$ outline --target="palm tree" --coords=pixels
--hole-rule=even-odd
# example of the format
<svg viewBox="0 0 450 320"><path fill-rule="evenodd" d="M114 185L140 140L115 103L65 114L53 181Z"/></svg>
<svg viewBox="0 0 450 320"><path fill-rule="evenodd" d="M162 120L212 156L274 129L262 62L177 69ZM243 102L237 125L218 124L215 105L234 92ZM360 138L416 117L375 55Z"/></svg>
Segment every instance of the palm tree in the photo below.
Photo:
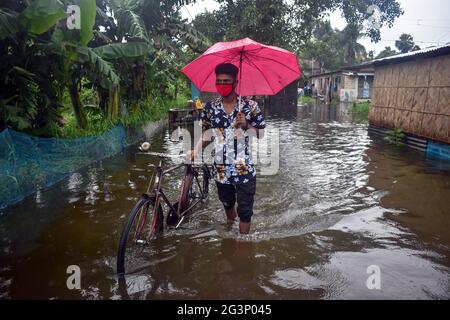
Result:
<svg viewBox="0 0 450 320"><path fill-rule="evenodd" d="M345 64L350 65L361 62L367 60L367 54L366 50L364 46L357 42L363 35L361 32L361 27L356 25L348 24L341 32L341 44L344 51L344 60Z"/></svg>
<svg viewBox="0 0 450 320"><path fill-rule="evenodd" d="M402 34L399 39L395 43L395 45L400 52L403 53L407 53L407 52L420 50L420 47L416 45L415 44L412 36L408 34Z"/></svg>

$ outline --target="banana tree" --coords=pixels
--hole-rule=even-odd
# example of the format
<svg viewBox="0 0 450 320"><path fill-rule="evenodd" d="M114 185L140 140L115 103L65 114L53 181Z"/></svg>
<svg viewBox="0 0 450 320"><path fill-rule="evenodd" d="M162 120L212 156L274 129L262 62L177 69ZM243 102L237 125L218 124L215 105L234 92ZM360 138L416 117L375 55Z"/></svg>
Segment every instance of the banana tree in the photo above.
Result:
<svg viewBox="0 0 450 320"><path fill-rule="evenodd" d="M82 77L90 71L94 72L102 85L113 93L109 94L113 97L111 106L113 110L109 110L108 114L108 118L115 118L118 114L118 99L117 95L119 82L119 78L111 65L101 57L91 48L87 46L93 35L93 28L95 21L97 9L95 0L81 0L77 3L80 9L80 30L69 30L61 20L62 18L66 17L63 4L58 0L35 0L24 12L24 24L29 32L37 34L41 34L49 32L53 30L50 42L46 44L47 50L55 54L60 56L63 61L64 86L66 86L70 96L73 110L77 123L80 128L85 128L87 125L87 120L84 109L84 105L80 98L80 84ZM66 4L74 4L71 1Z"/></svg>
<svg viewBox="0 0 450 320"><path fill-rule="evenodd" d="M0 4L0 55L2 63L0 67L0 125L2 129L8 124L17 130L31 132L37 134L50 135L54 125L61 120L57 110L61 107L58 95L59 83L62 78L58 69L60 64L58 58L47 53L39 45L47 39L42 36L27 32L27 27L36 31L45 25L46 21L33 22L32 16L33 10L41 11L45 8L39 6L34 2L27 6L27 2L6 0ZM51 16L54 10L50 5L46 10Z"/></svg>
<svg viewBox="0 0 450 320"><path fill-rule="evenodd" d="M81 22L81 29L73 32L68 32L71 30L64 30L59 26L59 22L66 17L65 5L60 0L34 0L21 12L19 16L21 31L25 31L33 37L41 37L40 41L32 43L37 47L45 54L55 55L62 61L61 66L63 77L61 81L68 89L71 99L74 113L76 117L78 125L82 128L86 127L87 123L83 105L79 98L78 85L78 81L73 72L76 68L77 56L83 59L80 50L76 50L76 46L85 47L92 36L92 27L95 20L95 15L96 7L95 0L80 0L79 5L83 18ZM48 39L53 30L53 35L50 40ZM70 38L71 41L63 41Z"/></svg>
<svg viewBox="0 0 450 320"><path fill-rule="evenodd" d="M198 47L201 42L195 40L198 35L189 26L185 26L179 15L179 7L196 1L112 0L34 0L27 1L5 0L0 5L0 52L3 63L0 67L1 86L0 104L7 106L0 111L0 124L15 122L17 127L21 129L31 126L37 121L40 115L58 115L57 109L62 97L61 88L66 88L69 92L73 110L79 127L84 128L87 122L83 103L80 98L80 80L86 78L99 90L100 103L107 118L113 119L119 115L119 94L123 103L131 108L147 97L150 92L164 94L169 84L179 82L179 68L185 58L186 49ZM81 25L80 30L67 30L65 8L70 4L80 5ZM148 9L155 7L155 19L151 20Z"/></svg>
<svg viewBox="0 0 450 320"><path fill-rule="evenodd" d="M167 87L169 82L177 86L181 67L186 62L186 48L198 53L204 51L209 45L208 39L198 32L184 20L182 20L179 12L180 6L196 2L187 0L181 1L133 0L111 0L113 14L116 18L119 32L119 41L123 40L128 42L141 41L149 44L153 50L143 59L136 60L131 68L125 63L118 68L129 73L131 79L130 88L138 88L142 90L128 90L132 101L140 98L139 93L152 91L156 94L155 90L145 90L149 87L160 88L159 93L164 94L164 86Z"/></svg>
<svg viewBox="0 0 450 320"><path fill-rule="evenodd" d="M114 64L119 73L126 76L121 79L121 87L123 91L124 102L128 104L132 111L137 111L138 101L145 97L146 91L144 66L146 57L154 51L154 50L148 43L140 41L134 41L136 42L114 43L98 47L94 49L95 53L104 59ZM104 93L101 87L99 87L100 96L104 99L103 100L110 97ZM101 100L101 105L108 105L108 103Z"/></svg>

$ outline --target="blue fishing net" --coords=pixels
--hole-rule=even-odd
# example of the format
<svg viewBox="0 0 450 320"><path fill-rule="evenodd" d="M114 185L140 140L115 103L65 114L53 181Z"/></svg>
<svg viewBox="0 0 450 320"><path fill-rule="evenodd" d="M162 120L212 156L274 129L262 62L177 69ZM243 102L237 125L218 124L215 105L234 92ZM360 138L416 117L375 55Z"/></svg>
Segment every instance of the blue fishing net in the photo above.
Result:
<svg viewBox="0 0 450 320"><path fill-rule="evenodd" d="M101 136L72 139L43 138L35 137L8 129L0 132L0 209L18 201L42 188L46 188L63 179L73 172L94 161L109 157L122 151L125 146L135 141L137 137L127 137L124 127L117 126Z"/></svg>

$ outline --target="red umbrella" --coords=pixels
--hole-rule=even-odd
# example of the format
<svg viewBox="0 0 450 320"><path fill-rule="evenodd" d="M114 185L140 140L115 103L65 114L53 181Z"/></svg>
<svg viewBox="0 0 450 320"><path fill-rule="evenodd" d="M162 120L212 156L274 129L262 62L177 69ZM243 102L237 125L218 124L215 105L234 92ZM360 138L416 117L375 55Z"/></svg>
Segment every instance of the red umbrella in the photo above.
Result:
<svg viewBox="0 0 450 320"><path fill-rule="evenodd" d="M216 92L215 81L215 66L221 63L232 63L239 68L239 72L238 76L239 82L237 94L245 96L252 95L274 95L289 84L300 77L301 72L297 62L297 58L295 54L284 49L259 43L248 38L237 40L237 41L216 43L200 56L186 66L181 70L195 85L200 91L207 92Z"/></svg>

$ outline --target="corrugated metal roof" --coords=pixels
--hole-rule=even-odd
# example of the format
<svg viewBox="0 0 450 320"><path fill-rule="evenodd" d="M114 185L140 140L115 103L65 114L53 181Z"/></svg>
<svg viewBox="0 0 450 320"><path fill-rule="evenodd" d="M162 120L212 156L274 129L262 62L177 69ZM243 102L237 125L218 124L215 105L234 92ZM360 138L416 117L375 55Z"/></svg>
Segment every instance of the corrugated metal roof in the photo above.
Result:
<svg viewBox="0 0 450 320"><path fill-rule="evenodd" d="M347 70L354 70L361 69L367 67L379 66L392 63L399 63L411 60L418 58L429 57L442 56L440 55L450 54L450 43L445 45L440 46L436 46L425 48L420 50L392 56L384 58L378 59L373 60L362 63L358 65L344 67L334 71L314 75L309 78L313 78L332 74L341 72Z"/></svg>
<svg viewBox="0 0 450 320"><path fill-rule="evenodd" d="M410 60L417 58L424 57L431 57L438 56L450 53L450 43L442 46L437 46L425 48L420 50L392 56L374 60L364 63L364 64L382 65L390 63L397 63Z"/></svg>
<svg viewBox="0 0 450 320"><path fill-rule="evenodd" d="M361 75L374 75L374 69L370 67L370 70L364 70L364 65L357 65L359 66L347 67L336 70L319 74L317 74L310 76L310 79L319 77L328 76L335 74L354 75L352 76ZM356 71L354 70L359 70L357 69L361 69L364 71Z"/></svg>

